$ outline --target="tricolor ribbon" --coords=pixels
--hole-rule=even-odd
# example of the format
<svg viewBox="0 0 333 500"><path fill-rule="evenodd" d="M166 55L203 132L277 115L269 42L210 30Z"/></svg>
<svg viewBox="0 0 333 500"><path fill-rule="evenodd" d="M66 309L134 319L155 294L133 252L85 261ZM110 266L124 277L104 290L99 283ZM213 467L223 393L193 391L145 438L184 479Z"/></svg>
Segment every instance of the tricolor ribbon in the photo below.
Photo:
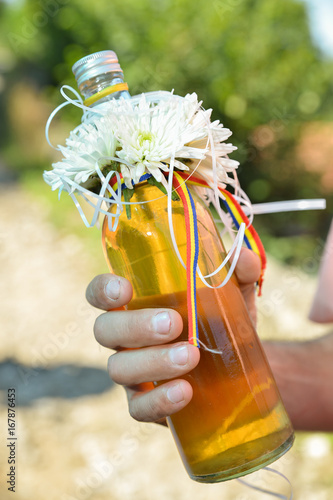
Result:
<svg viewBox="0 0 333 500"><path fill-rule="evenodd" d="M261 271L258 283L258 295L261 295L264 273L267 263L265 251L262 243L256 231L243 210L241 206L232 194L225 189L218 187L219 194L220 194L219 198L223 203L231 217L236 228L239 229L242 222L244 222L246 227L244 237L244 239L246 246L259 256L261 265ZM188 174L184 172L178 172L178 175L188 183L188 184L212 189L207 182L198 176Z"/></svg>
<svg viewBox="0 0 333 500"><path fill-rule="evenodd" d="M188 326L188 338L189 342L199 348L197 312L196 295L196 274L199 252L199 246L198 229L195 205L193 199L186 183L178 172L173 172L173 185L181 199L183 204L186 230L186 243L187 245L186 252L187 294Z"/></svg>
<svg viewBox="0 0 333 500"><path fill-rule="evenodd" d="M116 191L118 190L118 181L116 176L113 176L110 180L110 184L112 188ZM122 174L120 172L119 176L121 180L121 190L127 189L127 187L123 178ZM144 174L139 180L139 182L142 182L148 179L153 176L150 174ZM132 185L134 186L135 185L134 181L132 181Z"/></svg>
<svg viewBox="0 0 333 500"><path fill-rule="evenodd" d="M194 201L190 192L188 185L211 188L207 182L199 177L178 171L173 171L173 187L177 192L183 204L185 221L186 237L186 265L187 287L188 329L188 339L190 343L198 347L200 343L198 332L198 326L196 296L196 279L199 251L199 245L198 228L196 212ZM258 282L259 296L261 293L264 271L266 266L266 257L264 248L257 233L240 205L232 194L228 191L219 187L219 196L229 213L236 228L239 229L242 222L246 225L244 240L248 248L252 250L259 256L261 263L261 273ZM111 179L110 183L115 191L119 188L116 175ZM120 173L121 185L121 189L127 188ZM152 176L149 173L140 178L140 182Z"/></svg>
<svg viewBox="0 0 333 500"><path fill-rule="evenodd" d="M188 331L188 341L199 348L198 326L196 300L196 274L199 251L199 243L196 213L194 202L189 190L187 184L210 188L209 184L199 177L182 172L173 172L173 185L182 200L184 210L187 244L187 260L186 264L187 282ZM221 194L220 198L230 214L237 230L243 221L246 227L244 236L244 240L248 248L252 250L259 256L261 263L261 272L258 284L258 291L260 296L262 285L264 272L266 265L266 257L264 248L257 233L234 196L229 192L222 188L218 188Z"/></svg>

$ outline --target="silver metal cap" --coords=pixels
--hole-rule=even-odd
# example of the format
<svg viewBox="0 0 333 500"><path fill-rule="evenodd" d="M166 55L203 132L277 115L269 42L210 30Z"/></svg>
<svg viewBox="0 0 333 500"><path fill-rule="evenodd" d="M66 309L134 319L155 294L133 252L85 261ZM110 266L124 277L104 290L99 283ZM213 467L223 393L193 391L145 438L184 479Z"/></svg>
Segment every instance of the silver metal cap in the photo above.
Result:
<svg viewBox="0 0 333 500"><path fill-rule="evenodd" d="M119 64L117 56L115 52L110 50L106 50L98 52L89 55L79 60L73 65L72 70L79 86L85 81L95 77L101 74L112 72L123 72Z"/></svg>

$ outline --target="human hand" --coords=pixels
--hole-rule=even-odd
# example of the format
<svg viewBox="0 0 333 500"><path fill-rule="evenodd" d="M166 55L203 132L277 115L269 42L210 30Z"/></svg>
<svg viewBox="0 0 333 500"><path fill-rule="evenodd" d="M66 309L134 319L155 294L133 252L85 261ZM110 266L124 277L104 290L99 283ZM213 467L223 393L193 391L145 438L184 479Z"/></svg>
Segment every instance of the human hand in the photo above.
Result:
<svg viewBox="0 0 333 500"><path fill-rule="evenodd" d="M127 395L130 415L138 421L163 422L165 417L177 412L187 405L192 397L193 391L189 382L180 377L195 368L200 358L200 350L187 342L169 343L177 338L182 331L183 325L181 316L175 310L159 308L136 310L121 310L132 298L132 286L126 279L109 274L96 276L88 286L86 295L89 303L107 312L97 318L94 328L95 337L100 344L117 352L109 358L108 369L110 376L114 382L124 386ZM235 271L252 320L256 321L255 295L254 284L260 276L260 259L250 250L242 249ZM153 387L152 380L156 382L167 380L163 385Z"/></svg>

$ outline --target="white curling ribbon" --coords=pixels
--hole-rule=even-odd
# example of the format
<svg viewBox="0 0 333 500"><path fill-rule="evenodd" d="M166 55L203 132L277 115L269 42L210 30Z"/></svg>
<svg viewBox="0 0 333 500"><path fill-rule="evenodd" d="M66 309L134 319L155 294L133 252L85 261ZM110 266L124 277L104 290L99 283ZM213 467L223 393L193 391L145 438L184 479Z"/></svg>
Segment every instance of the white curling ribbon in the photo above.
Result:
<svg viewBox="0 0 333 500"><path fill-rule="evenodd" d="M223 228L220 232L221 236L227 232L232 235L231 236L233 240L234 236L235 238L234 233L238 230L234 227L232 219L229 213L225 212L221 209L220 202L217 207L215 201L215 196L211 189L206 190L207 201L207 205L212 204L216 210L219 217L218 219L214 219L215 223L223 222Z"/></svg>
<svg viewBox="0 0 333 500"><path fill-rule="evenodd" d="M118 192L114 191L110 184L111 177L116 174L118 186L120 186L121 181L120 174L116 171L110 171L105 178L98 165L96 165L96 172L101 180L102 186L99 194L94 193L73 181L73 180L66 178L63 179L65 189L71 197L80 214L83 221L87 227L93 227L96 223L100 214L107 216L110 229L115 231L117 227L120 214L123 210L123 203L121 199L121 193L119 189ZM88 204L94 208L94 212L91 222L88 221L83 211L81 206L74 193L74 191L78 191L78 193ZM103 203L109 204L113 203L117 205L117 212L114 214L102 208ZM104 194L108 191L113 198L112 200ZM112 219L115 219L114 223L112 225ZM61 192L59 192L60 197Z"/></svg>
<svg viewBox="0 0 333 500"><path fill-rule="evenodd" d="M326 199L301 199L299 200L293 200L272 202L257 204L252 204L252 210L254 214L260 214L277 213L294 211L313 210L321 210L326 208Z"/></svg>
<svg viewBox="0 0 333 500"><path fill-rule="evenodd" d="M54 118L59 111L67 105L71 104L83 110L83 114L82 121L89 114L97 114L101 115L102 114L98 109L90 108L84 105L82 97L80 95L75 89L68 85L63 85L60 90L61 95L64 97L65 101L56 108L50 115L47 121L45 128L45 133L46 139L49 145L54 149L59 150L59 147L55 147L51 142L49 136L49 132L50 126ZM67 89L74 94L77 98L76 100L71 98L65 93L64 89Z"/></svg>
<svg viewBox="0 0 333 500"><path fill-rule="evenodd" d="M238 231L232 247L228 253L222 264L217 267L214 272L207 276L203 276L198 265L197 269L197 273L201 281L209 288L221 288L228 282L234 270L238 260L244 237L245 229L245 223L242 223ZM173 176L175 157L175 151L170 160L170 169L168 179L168 189L167 193L168 199L168 220L170 234L175 253L185 270L186 266L180 254L174 232L172 217L172 198L171 198L173 187ZM236 247L234 258L226 277L221 284L215 287L210 285L205 278L213 276L222 270L230 259L235 249ZM216 183L214 187L215 199L216 201L216 191L217 193L217 200L221 194L218 190L217 184L216 165L216 159L212 153L213 163L215 159L215 179ZM210 133L209 139L212 143L213 141L212 135ZM193 174L200 164L198 164L192 173ZM210 186L212 184L210 180L207 180Z"/></svg>
<svg viewBox="0 0 333 500"><path fill-rule="evenodd" d="M245 231L245 223L242 222L235 238L232 246L222 263L209 275L203 276L198 265L197 269L197 273L203 284L210 288L221 288L229 281L237 263L243 243ZM174 157L172 156L170 163L170 169L168 181L168 218L170 234L174 249L177 256L185 270L186 266L180 254L174 232L172 217L172 202L171 195L173 187L172 185L174 164ZM214 286L210 285L205 279L215 275L223 269L229 261L233 253L235 253L232 263L225 278L220 285Z"/></svg>
<svg viewBox="0 0 333 500"><path fill-rule="evenodd" d="M225 214L222 210L219 202L219 198L225 199L218 188L221 183L218 179L217 174L217 167L214 142L211 130L211 123L203 112L206 123L208 134L208 139L211 150L212 162L213 184L210 178L206 176L204 172L200 172L202 176L210 186L214 195L214 196L209 198L219 215L221 221L225 224L229 234L233 231L238 231L233 229L233 225L227 222L230 218L225 218ZM236 170L233 171L234 179L233 187L235 191L234 196L241 206L247 207L249 211L249 221L251 226L253 219L253 213L251 209L251 203L247 195L241 188L238 180ZM237 263L238 258L236 260Z"/></svg>
<svg viewBox="0 0 333 500"><path fill-rule="evenodd" d="M242 222L233 244L226 257L220 266L213 272L207 276L203 276L201 272L199 267L197 267L197 273L201 280L206 286L210 288L217 289L225 286L231 277L233 273L237 263L239 257L243 242L245 230L245 223ZM235 252L232 262L228 271L227 275L220 285L213 286L208 283L205 278L213 276L222 270L230 259L233 253Z"/></svg>
<svg viewBox="0 0 333 500"><path fill-rule="evenodd" d="M292 485L288 478L282 473L277 470L270 467L264 467L263 470L270 472L279 476L283 478L288 484L290 489L290 493L289 496L274 492L267 489L256 486L245 480L240 478L236 479L239 483L243 484L248 487L252 489L261 493L265 493L273 497L277 498L281 500L293 500L293 490Z"/></svg>

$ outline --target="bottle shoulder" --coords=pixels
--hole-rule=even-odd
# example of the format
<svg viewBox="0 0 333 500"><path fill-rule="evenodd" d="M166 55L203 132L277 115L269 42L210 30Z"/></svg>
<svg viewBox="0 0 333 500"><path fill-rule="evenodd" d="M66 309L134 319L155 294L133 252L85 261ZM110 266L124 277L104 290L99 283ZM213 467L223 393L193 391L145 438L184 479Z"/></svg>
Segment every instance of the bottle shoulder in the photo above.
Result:
<svg viewBox="0 0 333 500"><path fill-rule="evenodd" d="M135 225L140 223L140 219L144 218L146 222L153 221L161 223L164 221L169 225L168 210L168 198L166 194L162 192L159 188L145 181L135 186L130 201L130 206L131 218L128 219L124 203L122 207L122 212L119 218L119 224L122 225L124 224ZM197 194L195 190L191 189L191 194L194 200L197 214L200 218L204 216L211 218L211 213L209 209L202 198ZM177 200L171 200L172 219L184 218L184 207L180 198ZM114 202L109 208L109 212L116 213L117 207Z"/></svg>

